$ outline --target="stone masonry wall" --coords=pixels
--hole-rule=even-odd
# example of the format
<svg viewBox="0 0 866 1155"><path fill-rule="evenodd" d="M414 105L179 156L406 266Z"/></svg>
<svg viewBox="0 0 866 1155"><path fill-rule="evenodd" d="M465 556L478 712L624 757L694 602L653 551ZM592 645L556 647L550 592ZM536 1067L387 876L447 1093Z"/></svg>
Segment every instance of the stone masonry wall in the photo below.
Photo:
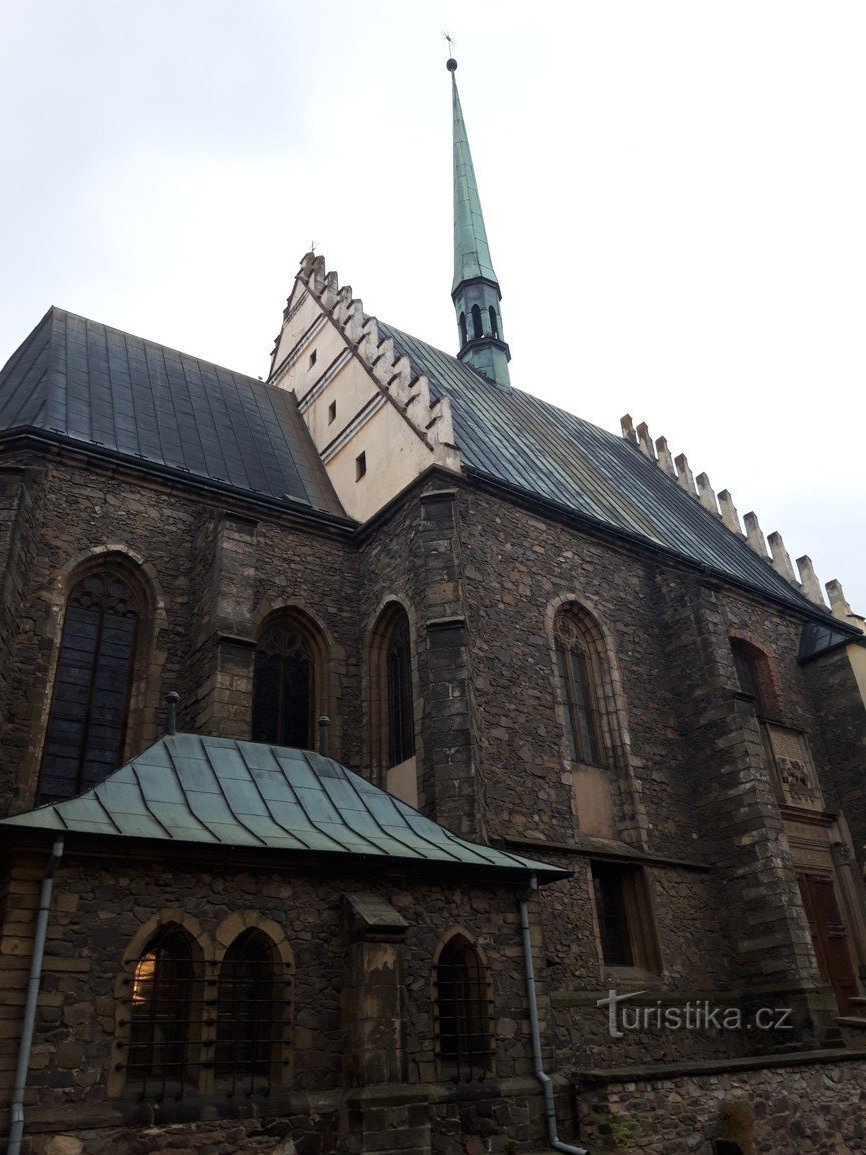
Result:
<svg viewBox="0 0 866 1155"><path fill-rule="evenodd" d="M140 953L158 923L177 922L191 934L204 960L216 960L244 926L259 926L285 944L293 970L292 1028L286 1082L273 1087L270 1099L253 1102L256 1114L303 1114L292 1096L329 1096L334 1111L346 1092L346 1016L364 1013L347 1003L348 936L346 895L362 895L389 903L408 924L401 956L403 1085L422 1087L442 1081L446 1101L461 1096L439 1069L432 963L441 944L459 929L478 945L490 984L494 1077L466 1092L477 1099L479 1089L500 1096L506 1081L532 1078L519 916L514 893L502 886L409 880L403 872L387 876L355 866L353 875L341 875L321 864L307 874L259 865L205 868L191 859L160 862L131 852L120 859L86 858L69 846L58 870L47 941L27 1097L28 1135L52 1134L60 1124L75 1134L148 1121L166 1126L252 1110L226 1099L220 1089L193 1091L178 1102L138 1101L135 1090L124 1085L123 1019L128 1016L130 944L138 937ZM0 943L0 1030L4 1042L0 1075L5 1097L11 1084L44 855L19 855L5 881L3 934ZM316 1132L312 1108L297 1133ZM546 1017L548 1007L542 983L540 1009ZM102 1149L95 1138L87 1153Z"/></svg>
<svg viewBox="0 0 866 1155"><path fill-rule="evenodd" d="M845 1062L837 1054L832 1062L820 1056L803 1056L803 1063L719 1071L658 1075L648 1078L640 1074L615 1081L584 1082L580 1098L581 1142L610 1144L617 1137L617 1152L640 1152L644 1155L713 1155L713 1140L725 1139L738 1145L744 1155L858 1155L866 1150L866 1122L862 1113L866 1092L866 1062L861 1058Z"/></svg>
<svg viewBox="0 0 866 1155"><path fill-rule="evenodd" d="M107 550L127 558L154 602L154 615L142 623L138 646L149 651L151 660L130 713L125 754L128 758L151 743L163 729L163 694L174 689L182 695L177 725L240 738L249 738L252 650L256 629L266 612L289 604L307 608L328 640L331 699L348 717L336 725L333 751L339 758L343 733L350 765L358 759L357 667L345 658L358 652L355 604L355 554L344 533L264 513L251 520L245 508L232 509L207 494L180 493L146 477L56 459L46 466L33 497L34 512L21 548L26 563L18 568L19 605L14 626L8 632L0 663L9 673L5 699L0 704L5 739L0 754L0 796L12 799L4 810L26 810L33 801L66 597L77 564L94 561Z"/></svg>

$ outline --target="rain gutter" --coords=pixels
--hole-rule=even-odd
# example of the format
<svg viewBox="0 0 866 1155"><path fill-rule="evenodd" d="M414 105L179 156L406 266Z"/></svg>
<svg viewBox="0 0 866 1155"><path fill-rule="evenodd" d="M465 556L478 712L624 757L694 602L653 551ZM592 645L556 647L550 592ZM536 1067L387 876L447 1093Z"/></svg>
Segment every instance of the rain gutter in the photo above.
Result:
<svg viewBox="0 0 866 1155"><path fill-rule="evenodd" d="M17 1065L11 1105L11 1120L7 1155L19 1155L24 1129L24 1100L29 1067L47 930L55 873L63 854L64 846L63 835L58 835L55 839L42 881L34 935L33 952L25 1004Z"/></svg>
<svg viewBox="0 0 866 1155"><path fill-rule="evenodd" d="M559 1139L554 1094L551 1080L543 1068L535 983L535 978L527 901L527 896L522 896L519 902L532 1045L534 1073L542 1088L549 1144L556 1150L571 1155L588 1155L587 1149L566 1144ZM537 877L533 874L530 880L529 893L537 890Z"/></svg>

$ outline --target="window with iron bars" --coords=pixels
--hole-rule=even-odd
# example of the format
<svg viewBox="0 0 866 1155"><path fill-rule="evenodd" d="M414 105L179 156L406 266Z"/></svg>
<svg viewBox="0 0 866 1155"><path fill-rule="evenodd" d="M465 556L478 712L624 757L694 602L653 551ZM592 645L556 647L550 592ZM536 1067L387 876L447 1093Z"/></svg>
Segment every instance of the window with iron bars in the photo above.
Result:
<svg viewBox="0 0 866 1155"><path fill-rule="evenodd" d="M462 935L457 935L443 946L435 970L435 981L438 1017L438 1049L442 1074L456 1082L470 1082L484 1079L492 1071L492 1052L490 1028L490 1001L485 973L478 952Z"/></svg>
<svg viewBox="0 0 866 1155"><path fill-rule="evenodd" d="M287 970L265 934L251 929L238 937L226 953L221 965L195 959L191 937L179 927L168 927L158 934L137 962L127 985L129 992L126 1001L129 1017L119 1024L129 1029L125 1068L127 1090L144 1102L176 1101L192 1093L212 1093L228 1098L235 1096L265 1097L282 1085L289 1060L286 1045L291 1024L287 994Z"/></svg>

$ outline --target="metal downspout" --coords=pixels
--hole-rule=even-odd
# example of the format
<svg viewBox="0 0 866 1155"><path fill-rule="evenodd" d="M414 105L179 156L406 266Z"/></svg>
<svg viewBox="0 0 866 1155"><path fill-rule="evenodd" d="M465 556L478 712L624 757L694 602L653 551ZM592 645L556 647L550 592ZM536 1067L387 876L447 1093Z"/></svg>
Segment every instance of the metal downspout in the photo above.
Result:
<svg viewBox="0 0 866 1155"><path fill-rule="evenodd" d="M526 898L521 898L519 903L532 1044L534 1071L543 1091L548 1138L551 1147L568 1155L589 1155L585 1148L568 1145L559 1139L554 1096L552 1082L543 1068L535 984L535 979L528 910ZM532 874L529 890L534 892L537 888L537 878Z"/></svg>
<svg viewBox="0 0 866 1155"><path fill-rule="evenodd" d="M24 1100L42 971L42 967L55 872L63 853L64 844L62 835L55 839L42 882L35 928L32 958L24 1011L15 1081L11 1103L11 1119L7 1155L19 1155L24 1129Z"/></svg>

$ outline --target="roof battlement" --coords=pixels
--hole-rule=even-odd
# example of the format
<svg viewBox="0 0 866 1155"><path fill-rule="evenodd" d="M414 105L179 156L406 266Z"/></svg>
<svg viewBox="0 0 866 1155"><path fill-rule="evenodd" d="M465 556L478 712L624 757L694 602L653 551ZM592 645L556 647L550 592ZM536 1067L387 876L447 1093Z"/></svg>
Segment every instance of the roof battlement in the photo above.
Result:
<svg viewBox="0 0 866 1155"><path fill-rule="evenodd" d="M726 528L746 543L756 554L808 600L826 610L828 606L811 559L807 554L796 560L798 579L780 533L774 530L765 540L756 512L750 511L744 515L745 533L742 528L730 491L726 489L715 493L705 472L694 477L685 454L672 458L666 437L662 436L652 442L646 421L635 427L630 413L621 418L622 438L637 448L647 459L655 463L705 508L719 518ZM863 619L854 614L846 600L840 583L835 578L826 584L830 610L834 616L853 625Z"/></svg>

